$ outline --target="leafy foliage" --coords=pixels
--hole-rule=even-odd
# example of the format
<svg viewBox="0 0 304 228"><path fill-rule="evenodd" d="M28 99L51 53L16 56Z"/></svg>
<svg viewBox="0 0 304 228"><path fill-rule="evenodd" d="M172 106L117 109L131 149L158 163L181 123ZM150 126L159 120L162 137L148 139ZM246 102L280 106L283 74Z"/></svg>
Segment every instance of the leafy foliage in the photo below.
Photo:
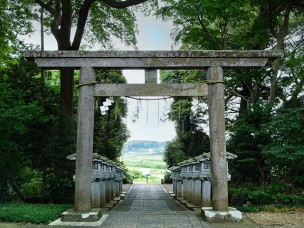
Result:
<svg viewBox="0 0 304 228"><path fill-rule="evenodd" d="M123 121L123 117L125 117L127 112L126 104L124 100L118 97L115 97L114 102L107 114L103 116L100 114L99 107L105 100L105 98L97 98L97 109L95 112L94 139L94 152L104 156L112 160L117 160L121 153L123 145L129 137L127 128ZM111 71L109 72L101 72L97 75L97 79L103 83L124 83L125 79L121 72L115 71Z"/></svg>
<svg viewBox="0 0 304 228"><path fill-rule="evenodd" d="M192 113L191 108L191 103L192 99L188 98L176 97L173 102L171 106L171 110L169 114L169 118L174 121L175 121L176 125L175 126L177 135L175 139L168 143L165 149L164 160L169 167L173 166L187 158L196 156L209 151L210 144L209 143L209 138L205 132L204 133L203 124L206 123L205 119L203 118L207 110L203 110L199 111L195 114ZM161 77L162 83L181 83L202 81L204 78L202 75L202 71L161 71Z"/></svg>
<svg viewBox="0 0 304 228"><path fill-rule="evenodd" d="M256 186L250 185L237 186L239 187L231 186L229 188L229 197L232 205L239 206L244 205L242 204L247 204L247 201L250 201L251 204L255 206L260 205L303 205L304 201L304 197L295 193L297 193L295 189L290 189L287 183L281 182L276 183L269 186L265 185Z"/></svg>
<svg viewBox="0 0 304 228"><path fill-rule="evenodd" d="M279 176L283 177L284 181L293 185L296 183L303 187L304 181L303 177L304 173L304 162L303 164L304 156L304 118L299 109L297 107L292 109L283 109L278 113L273 116L271 122L265 126L266 130L271 134L272 138L271 143L269 143L263 152L266 157L266 163L272 166L273 176Z"/></svg>
<svg viewBox="0 0 304 228"><path fill-rule="evenodd" d="M30 20L34 18L28 6L32 1L30 0L19 1L15 0L0 0L0 25L1 23L0 32L0 60L2 67L6 63L11 54L19 51L18 48L20 48L22 43L18 38L18 35L24 35L29 33L33 30L32 25Z"/></svg>
<svg viewBox="0 0 304 228"><path fill-rule="evenodd" d="M238 171L232 174L232 176L236 180L242 180L242 182L258 183L266 181L266 177L269 175L270 167L267 167L265 163L265 158L262 153L263 150L270 140L270 135L265 132L263 128L264 124L268 123L270 119L270 111L269 107L263 107L262 105L257 104L251 108L252 109L237 119L233 127L230 129L231 133L230 139L228 143L228 150L234 152L238 157L237 159L231 162L233 166L230 166Z"/></svg>
<svg viewBox="0 0 304 228"><path fill-rule="evenodd" d="M31 223L42 224L40 223L46 224L57 219L60 214L71 206L72 205L40 205L13 203L9 203L5 204L0 205L0 220L3 221L8 222Z"/></svg>
<svg viewBox="0 0 304 228"><path fill-rule="evenodd" d="M38 76L37 78L38 69L34 64L23 59L16 59L8 64L1 72L1 100L2 104L1 109L3 116L0 118L2 126L1 131L1 154L4 159L1 159L0 168L4 178L3 186L7 186L7 180L13 187L19 197L26 201L57 201L54 197L58 198L61 194L67 196L67 192L72 193L73 185L71 178L73 171L71 164L67 163L66 156L74 152L75 133L60 135L62 126L64 123L64 115L61 115L58 109L58 93L50 87L42 87ZM35 175L31 176L26 176L22 174L27 167L34 171ZM55 190L53 186L61 182L65 183ZM70 148L65 145L71 145Z"/></svg>

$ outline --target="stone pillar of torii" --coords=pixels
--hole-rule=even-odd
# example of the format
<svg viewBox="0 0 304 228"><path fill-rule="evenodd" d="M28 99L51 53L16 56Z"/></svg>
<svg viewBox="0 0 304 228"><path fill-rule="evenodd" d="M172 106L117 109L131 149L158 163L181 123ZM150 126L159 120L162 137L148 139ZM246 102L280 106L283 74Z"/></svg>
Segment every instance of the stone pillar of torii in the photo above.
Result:
<svg viewBox="0 0 304 228"><path fill-rule="evenodd" d="M228 199L226 149L225 132L225 123L224 112L225 108L224 97L223 68L251 68L264 67L268 60L279 58L282 52L277 51L234 51L229 51L57 51L27 52L23 55L30 60L35 60L39 67L43 69L56 69L69 68L80 69L78 109L77 146L76 157L75 199L74 212L79 214L79 218L88 218L82 214L90 214L91 209L91 186L93 145L94 105L95 96L188 96L193 97L208 96L209 124L211 156L212 196L212 210L207 212L202 210L202 214L210 213L214 216L225 213L229 213ZM95 69L147 69L146 84L96 84ZM203 83L175 84L156 84L154 72L158 69L207 69L207 81Z"/></svg>

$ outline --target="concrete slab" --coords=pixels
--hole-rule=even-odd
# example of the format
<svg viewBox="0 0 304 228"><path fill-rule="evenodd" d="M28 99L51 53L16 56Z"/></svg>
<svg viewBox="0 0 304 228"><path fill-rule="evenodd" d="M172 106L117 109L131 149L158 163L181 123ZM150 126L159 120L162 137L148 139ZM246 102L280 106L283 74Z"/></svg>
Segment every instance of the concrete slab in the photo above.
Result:
<svg viewBox="0 0 304 228"><path fill-rule="evenodd" d="M201 206L198 206L191 203L187 203L186 206L188 208L192 210L194 210L194 208L198 208L201 209Z"/></svg>
<svg viewBox="0 0 304 228"><path fill-rule="evenodd" d="M99 220L102 216L102 210L99 208L94 208L89 212L78 212L73 210L75 209L69 209L61 214L61 221L68 222L94 222Z"/></svg>
<svg viewBox="0 0 304 228"><path fill-rule="evenodd" d="M63 227L87 227L85 228L94 227L100 227L103 222L107 219L108 215L104 214L103 214L101 218L97 221L91 222L76 222L66 221L62 221L61 218L60 218L49 224L50 226Z"/></svg>
<svg viewBox="0 0 304 228"><path fill-rule="evenodd" d="M123 194L123 192L120 196L121 199L124 199L126 195L127 194Z"/></svg>
<svg viewBox="0 0 304 228"><path fill-rule="evenodd" d="M242 213L236 209L231 207L229 207L229 211L224 211L222 212L218 211L214 211L212 207L202 207L202 209L201 214L204 221L211 222L241 222L242 220Z"/></svg>
<svg viewBox="0 0 304 228"><path fill-rule="evenodd" d="M113 208L114 204L111 202L112 203L108 203L104 206L102 207L105 208Z"/></svg>

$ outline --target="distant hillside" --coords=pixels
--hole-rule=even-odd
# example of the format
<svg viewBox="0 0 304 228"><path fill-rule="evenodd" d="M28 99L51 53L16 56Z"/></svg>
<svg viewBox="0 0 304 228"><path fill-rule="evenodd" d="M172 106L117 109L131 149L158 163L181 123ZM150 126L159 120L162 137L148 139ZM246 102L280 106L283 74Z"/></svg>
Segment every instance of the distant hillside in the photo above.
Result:
<svg viewBox="0 0 304 228"><path fill-rule="evenodd" d="M149 153L158 154L162 155L165 147L168 142L147 141L140 140L136 140L134 141L130 141L125 143L123 147L122 153L125 154L137 152L143 153L147 152Z"/></svg>

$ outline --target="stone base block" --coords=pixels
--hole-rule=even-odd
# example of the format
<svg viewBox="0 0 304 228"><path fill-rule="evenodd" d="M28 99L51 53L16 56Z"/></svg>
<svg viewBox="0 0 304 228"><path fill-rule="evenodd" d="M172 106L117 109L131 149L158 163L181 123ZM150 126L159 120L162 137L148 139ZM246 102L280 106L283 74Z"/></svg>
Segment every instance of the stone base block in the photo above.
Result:
<svg viewBox="0 0 304 228"><path fill-rule="evenodd" d="M117 200L113 199L113 201L112 199L110 203L114 205L113 206L117 204L119 202Z"/></svg>
<svg viewBox="0 0 304 228"><path fill-rule="evenodd" d="M61 221L64 222L93 222L97 221L101 218L102 214L102 210L99 208L95 208L88 212L77 212L73 210L75 209L69 209L61 214Z"/></svg>
<svg viewBox="0 0 304 228"><path fill-rule="evenodd" d="M185 205L190 202L186 201L188 200L181 198L183 199L179 199L180 202Z"/></svg>
<svg viewBox="0 0 304 228"><path fill-rule="evenodd" d="M107 203L104 207L103 205L103 208L112 208L114 205L112 202L111 203Z"/></svg>
<svg viewBox="0 0 304 228"><path fill-rule="evenodd" d="M65 222L60 219L60 218L49 224L50 226L61 227L83 227L90 228L101 227L102 224L108 216L104 214L98 221L90 222L73 222L65 221Z"/></svg>
<svg viewBox="0 0 304 228"><path fill-rule="evenodd" d="M172 199L173 197L173 199L177 197L176 196L174 193L169 193Z"/></svg>
<svg viewBox="0 0 304 228"><path fill-rule="evenodd" d="M201 209L201 206L198 206L191 203L188 203L186 204L187 208L188 208L192 210L195 210L193 209L197 208Z"/></svg>
<svg viewBox="0 0 304 228"><path fill-rule="evenodd" d="M118 201L117 202L121 200L121 198L120 197L116 197L115 196L114 201Z"/></svg>
<svg viewBox="0 0 304 228"><path fill-rule="evenodd" d="M211 222L240 222L242 219L242 213L236 209L231 207L229 207L229 211L224 211L222 212L218 211L214 211L212 207L202 207L201 212L202 217L204 221Z"/></svg>
<svg viewBox="0 0 304 228"><path fill-rule="evenodd" d="M120 196L121 199L124 199L126 195L127 194L122 193Z"/></svg>

